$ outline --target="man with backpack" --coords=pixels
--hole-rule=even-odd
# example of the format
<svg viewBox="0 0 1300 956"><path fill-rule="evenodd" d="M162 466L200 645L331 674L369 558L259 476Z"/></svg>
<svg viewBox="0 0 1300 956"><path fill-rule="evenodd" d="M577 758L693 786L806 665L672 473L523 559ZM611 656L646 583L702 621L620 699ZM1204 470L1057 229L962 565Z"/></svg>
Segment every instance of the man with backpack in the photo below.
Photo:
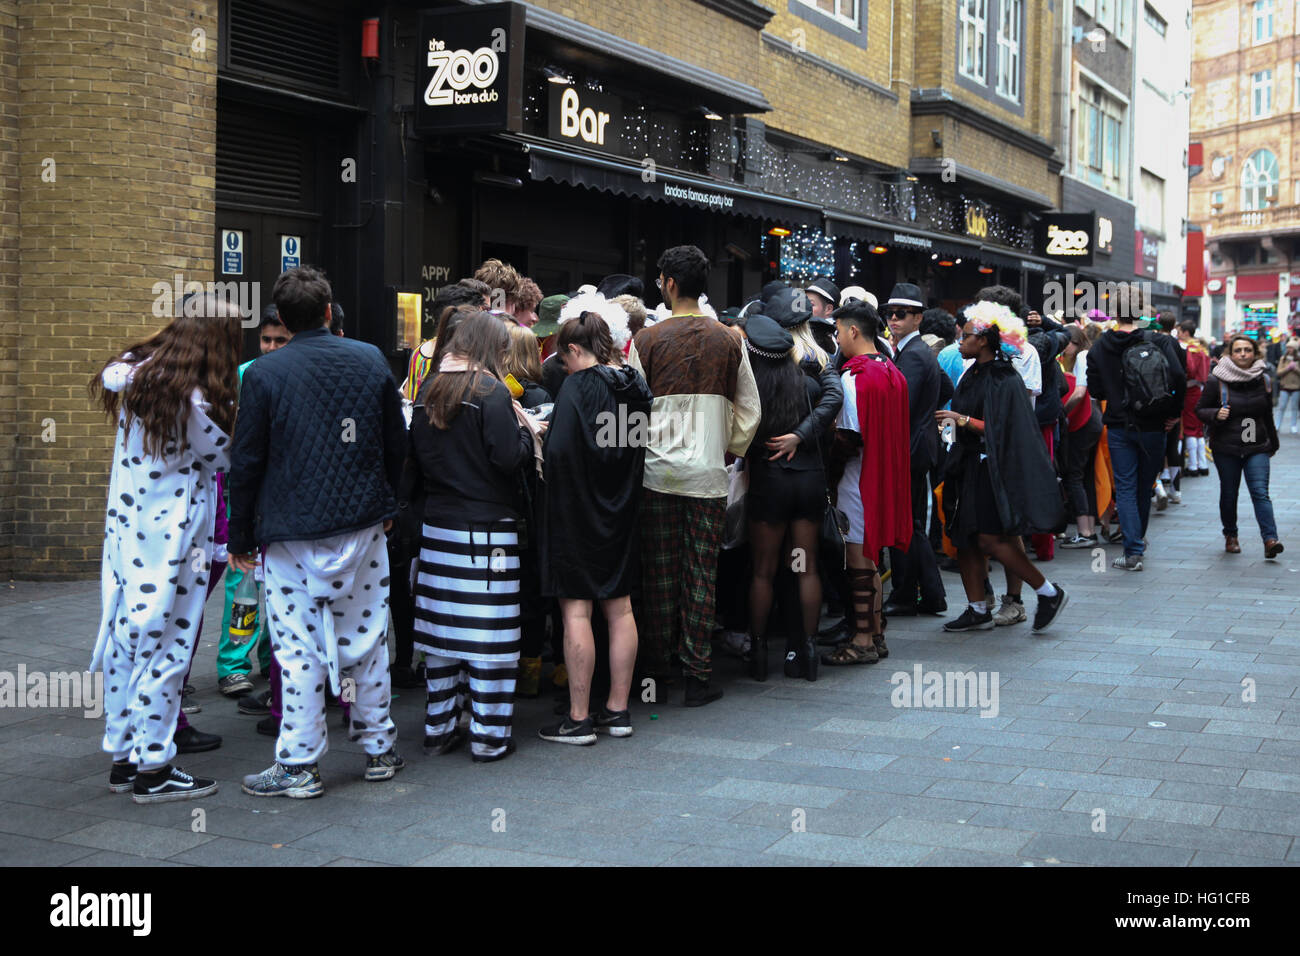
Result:
<svg viewBox="0 0 1300 956"><path fill-rule="evenodd" d="M1167 433L1179 423L1186 386L1186 374L1172 339L1137 326L1147 310L1141 290L1131 285L1119 285L1115 291L1116 328L1104 333L1088 352L1088 386L1092 396L1105 403L1103 422L1108 428L1108 446L1113 469L1116 506L1124 541L1124 555L1113 562L1115 568L1131 571L1142 571L1152 488L1163 465Z"/></svg>

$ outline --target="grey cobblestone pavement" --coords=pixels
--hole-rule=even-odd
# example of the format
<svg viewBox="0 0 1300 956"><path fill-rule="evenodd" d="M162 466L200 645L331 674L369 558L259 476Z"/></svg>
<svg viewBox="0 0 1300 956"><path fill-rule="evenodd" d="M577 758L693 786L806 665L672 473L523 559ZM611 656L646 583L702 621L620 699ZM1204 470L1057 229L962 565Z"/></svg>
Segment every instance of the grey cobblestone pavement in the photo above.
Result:
<svg viewBox="0 0 1300 956"><path fill-rule="evenodd" d="M215 647L221 590L210 604L193 678L204 710L192 722L225 738L220 750L180 758L182 767L219 779L221 792L203 801L140 807L106 789L109 758L99 750L103 722L64 710L0 707L0 865L420 865L424 864L649 865L1300 865L1300 525L1300 440L1286 436L1273 465L1273 497L1286 553L1266 563L1243 486L1240 556L1222 553L1215 476L1183 481L1183 503L1153 517L1145 572L1125 574L1085 551L1064 551L1044 569L1070 591L1070 605L1050 632L1034 636L1026 625L964 635L944 634L933 616L890 622L890 659L872 667L826 669L814 685L774 674L765 685L751 682L730 658L718 665L726 698L705 708L686 710L677 689L666 703L634 705L635 736L586 748L552 746L535 738L550 715L550 699L519 702L515 730L520 752L500 764L476 765L463 751L433 759L422 755L422 694L402 691L393 708L408 768L387 784L362 782L363 758L335 722L322 768L327 794L312 801L256 800L240 793L238 779L271 763L273 743L216 690ZM0 672L84 669L100 612L96 583L0 583ZM894 708L892 674L922 672L997 672L997 716L980 716L980 708ZM945 574L951 606L960 611L958 578Z"/></svg>

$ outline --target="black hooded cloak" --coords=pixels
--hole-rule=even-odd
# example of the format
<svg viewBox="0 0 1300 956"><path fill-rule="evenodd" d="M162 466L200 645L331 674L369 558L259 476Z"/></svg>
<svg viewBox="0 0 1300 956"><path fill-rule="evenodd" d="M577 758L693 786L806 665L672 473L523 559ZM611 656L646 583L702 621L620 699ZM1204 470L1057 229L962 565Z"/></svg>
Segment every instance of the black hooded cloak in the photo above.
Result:
<svg viewBox="0 0 1300 956"><path fill-rule="evenodd" d="M642 375L630 367L615 368L599 365L568 375L559 391L543 451L545 489L540 556L545 596L597 600L629 595L640 578L637 531L652 393Z"/></svg>
<svg viewBox="0 0 1300 956"><path fill-rule="evenodd" d="M972 365L962 376L952 400L951 410L986 422L983 438L968 429L960 429L945 470L944 498L945 524L949 538L960 547L967 547L978 532L975 496L981 452L986 456L999 519L1005 535L1023 535L1061 531L1065 524L1064 508L1053 464L1048 456L1030 398L1020 375L1011 363L999 358L989 363Z"/></svg>

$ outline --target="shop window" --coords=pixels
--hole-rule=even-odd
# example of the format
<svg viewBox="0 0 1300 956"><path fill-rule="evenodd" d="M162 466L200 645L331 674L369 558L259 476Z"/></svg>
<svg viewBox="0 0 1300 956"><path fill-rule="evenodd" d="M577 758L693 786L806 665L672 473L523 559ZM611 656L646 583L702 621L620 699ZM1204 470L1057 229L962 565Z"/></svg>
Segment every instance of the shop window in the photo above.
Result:
<svg viewBox="0 0 1300 956"><path fill-rule="evenodd" d="M1262 210L1276 204L1279 179L1279 170L1277 158L1272 152L1266 149L1261 149L1252 154L1244 163L1242 175L1242 209L1248 211Z"/></svg>
<svg viewBox="0 0 1300 956"><path fill-rule="evenodd" d="M998 59L997 66L997 93L1019 103L1020 95L1020 69L1023 11L1023 0L1002 0L999 18L999 26L997 40Z"/></svg>
<svg viewBox="0 0 1300 956"><path fill-rule="evenodd" d="M962 74L981 83L986 81L986 58L987 12L988 0L959 0L960 6L961 41L959 53L960 57L959 69Z"/></svg>
<svg viewBox="0 0 1300 956"><path fill-rule="evenodd" d="M1251 119L1265 118L1271 115L1272 107L1272 69L1265 69L1252 74L1251 87L1252 91L1251 100Z"/></svg>
<svg viewBox="0 0 1300 956"><path fill-rule="evenodd" d="M1253 43L1257 45L1273 39L1273 26L1274 0L1255 0L1253 7Z"/></svg>

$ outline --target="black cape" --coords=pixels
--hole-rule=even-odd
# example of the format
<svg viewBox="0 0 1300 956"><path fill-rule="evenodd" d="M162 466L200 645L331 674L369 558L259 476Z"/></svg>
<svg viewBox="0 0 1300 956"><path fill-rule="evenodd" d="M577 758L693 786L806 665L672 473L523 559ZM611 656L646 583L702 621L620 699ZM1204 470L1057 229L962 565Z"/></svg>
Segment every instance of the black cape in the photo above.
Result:
<svg viewBox="0 0 1300 956"><path fill-rule="evenodd" d="M643 375L629 367L615 368L600 365L568 375L559 391L543 451L545 487L540 556L543 595L593 600L627 596L639 582L638 539L637 531L644 470L645 447L652 396Z"/></svg>
<svg viewBox="0 0 1300 956"><path fill-rule="evenodd" d="M985 421L984 447L972 436L967 435L954 447L945 470L944 510L947 533L954 543L964 547L976 532L975 485L982 450L988 457L988 466L1002 528L1007 535L1059 532L1065 528L1065 512L1054 466L1049 456L1024 381L1010 362L999 359L984 365L973 364L962 376L952 400L952 410Z"/></svg>

